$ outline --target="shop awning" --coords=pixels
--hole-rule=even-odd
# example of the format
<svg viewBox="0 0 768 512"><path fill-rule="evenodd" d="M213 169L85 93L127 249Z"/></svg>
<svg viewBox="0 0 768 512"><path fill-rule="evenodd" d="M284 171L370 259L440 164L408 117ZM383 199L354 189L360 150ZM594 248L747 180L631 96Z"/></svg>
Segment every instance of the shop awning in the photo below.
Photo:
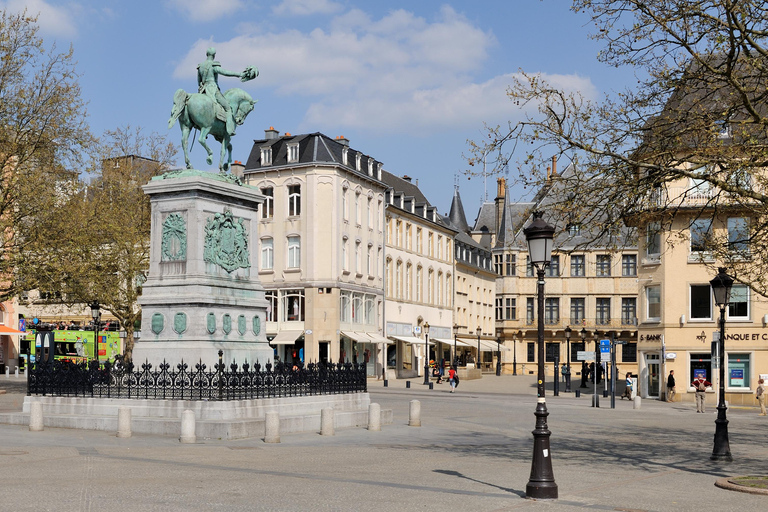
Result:
<svg viewBox="0 0 768 512"><path fill-rule="evenodd" d="M497 350L506 351L510 351L510 348L506 347L502 344L498 344L494 341L480 338L480 352L496 352ZM477 348L478 345L477 338L470 338L466 337L462 340L467 343L468 346L472 347Z"/></svg>
<svg viewBox="0 0 768 512"><path fill-rule="evenodd" d="M303 331L299 330L284 330L278 332L277 336L269 344L275 345L279 344L290 345L294 344L297 339L302 335L303 335Z"/></svg>
<svg viewBox="0 0 768 512"><path fill-rule="evenodd" d="M402 341L406 343L420 345L418 344L424 345L425 341L419 338L408 336L390 336L397 340ZM436 343L429 341L428 345L433 345Z"/></svg>
<svg viewBox="0 0 768 512"><path fill-rule="evenodd" d="M0 335L25 335L28 333L20 331L4 325L0 325Z"/></svg>
<svg viewBox="0 0 768 512"><path fill-rule="evenodd" d="M431 340L442 343L451 345L455 344L453 339L449 339L431 338ZM473 346L457 338L456 341L456 346L468 347Z"/></svg>
<svg viewBox="0 0 768 512"><path fill-rule="evenodd" d="M394 344L394 341L384 337L376 333L372 333L368 332L367 333L363 333L372 341L369 341L369 343L377 343Z"/></svg>
<svg viewBox="0 0 768 512"><path fill-rule="evenodd" d="M371 342L370 338L366 334L366 333L354 331L341 331L341 334L359 343L369 343Z"/></svg>

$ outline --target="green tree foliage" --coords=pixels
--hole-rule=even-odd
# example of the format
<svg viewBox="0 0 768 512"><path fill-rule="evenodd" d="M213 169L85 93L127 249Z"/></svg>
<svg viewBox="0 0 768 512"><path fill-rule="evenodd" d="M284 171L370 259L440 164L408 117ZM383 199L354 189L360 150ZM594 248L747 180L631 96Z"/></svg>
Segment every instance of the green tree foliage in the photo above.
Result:
<svg viewBox="0 0 768 512"><path fill-rule="evenodd" d="M0 13L0 237L0 299L7 299L27 287L17 276L18 268L24 265L24 246L30 243L28 230L34 219L45 220L51 212L49 206L58 193L76 179L83 152L92 141L86 120L86 107L82 99L72 51L58 52L55 46L47 49L37 33L36 18L23 14L13 14L2 9Z"/></svg>
<svg viewBox="0 0 768 512"><path fill-rule="evenodd" d="M57 214L46 223L36 225L34 255L30 254L25 271L45 277L46 282L38 281L40 288L62 291L62 302L69 304L88 304L95 301L118 319L126 332L125 355L130 358L133 350L134 328L140 318L138 300L149 269L151 212L149 199L141 188L154 176L168 170L176 152L175 147L162 136L153 133L148 135L141 130L125 127L106 133L96 146L89 168L90 184L83 183L56 206Z"/></svg>
<svg viewBox="0 0 768 512"><path fill-rule="evenodd" d="M624 224L641 227L654 219L671 234L669 244L687 242L688 225L672 219L712 218L723 227L729 216L749 217L749 224L737 241L722 230L707 239L707 265L727 264L741 281L751 285L757 292L768 296L768 259L762 257L768 248L768 104L768 10L761 0L659 0L652 2L636 0L574 0L572 10L589 14L596 30L592 37L604 44L598 59L610 66L631 68L638 79L623 90L595 100L553 85L542 76L521 71L510 85L507 96L520 108L520 116L506 126L489 127L485 140L471 143L470 165L477 165L485 155L492 155L496 169L517 168L513 181L536 191L552 184L544 170L553 154L574 164L566 174L553 178L563 184L548 206L559 217L591 228L589 242L612 240ZM741 250L749 243L748 255Z"/></svg>

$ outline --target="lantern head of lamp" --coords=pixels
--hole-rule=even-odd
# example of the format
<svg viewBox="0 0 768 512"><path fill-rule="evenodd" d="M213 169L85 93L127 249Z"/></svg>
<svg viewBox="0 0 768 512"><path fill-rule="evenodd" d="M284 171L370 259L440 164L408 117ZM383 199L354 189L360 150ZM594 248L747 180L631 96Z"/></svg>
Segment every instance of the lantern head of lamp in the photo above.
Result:
<svg viewBox="0 0 768 512"><path fill-rule="evenodd" d="M96 301L94 301L90 306L92 317L94 321L98 321L99 320L101 315L100 310L100 304Z"/></svg>
<svg viewBox="0 0 768 512"><path fill-rule="evenodd" d="M569 340L571 336L572 330L570 327L571 326L567 326L564 331L565 336L566 340Z"/></svg>
<svg viewBox="0 0 768 512"><path fill-rule="evenodd" d="M424 333L428 335L429 334L430 326L428 322L425 322L423 326Z"/></svg>
<svg viewBox="0 0 768 512"><path fill-rule="evenodd" d="M582 330L580 332L581 337L582 341L583 342L586 338L587 332L585 328L582 328Z"/></svg>
<svg viewBox="0 0 768 512"><path fill-rule="evenodd" d="M478 326L476 330L476 333L479 337L482 333L482 328Z"/></svg>
<svg viewBox="0 0 768 512"><path fill-rule="evenodd" d="M713 290L714 298L716 304L719 308L723 308L729 304L731 291L734 281L735 280L726 273L726 268L720 267L718 270L719 273L709 282Z"/></svg>
<svg viewBox="0 0 768 512"><path fill-rule="evenodd" d="M528 245L529 256L532 264L538 268L542 268L546 265L550 263L554 236L555 228L542 219L543 213L539 211L533 213L533 221L524 230L524 234L526 238Z"/></svg>

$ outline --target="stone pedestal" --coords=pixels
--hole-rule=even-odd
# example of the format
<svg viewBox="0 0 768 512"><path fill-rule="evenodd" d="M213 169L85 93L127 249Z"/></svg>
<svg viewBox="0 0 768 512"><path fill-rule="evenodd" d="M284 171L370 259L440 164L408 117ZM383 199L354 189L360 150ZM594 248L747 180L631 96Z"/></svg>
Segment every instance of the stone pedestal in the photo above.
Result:
<svg viewBox="0 0 768 512"><path fill-rule="evenodd" d="M174 366L183 360L191 367L201 361L210 369L218 362L218 350L224 350L223 362L228 365L233 361L264 364L273 359L273 351L267 343L265 328L267 303L258 276L258 207L264 200L256 188L240 184L230 176L191 170L170 172L155 178L142 188L151 198L152 217L150 269L140 300L142 311L141 338L134 344L133 361L138 365L148 360L154 367L165 361Z"/></svg>

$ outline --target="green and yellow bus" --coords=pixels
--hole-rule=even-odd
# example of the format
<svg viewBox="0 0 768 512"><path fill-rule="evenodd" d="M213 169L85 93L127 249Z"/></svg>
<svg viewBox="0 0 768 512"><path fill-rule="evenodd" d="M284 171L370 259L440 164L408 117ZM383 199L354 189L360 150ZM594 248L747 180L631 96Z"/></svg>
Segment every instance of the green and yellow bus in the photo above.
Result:
<svg viewBox="0 0 768 512"><path fill-rule="evenodd" d="M54 359L59 360L71 361L77 363L93 360L95 356L94 332L81 330L54 330ZM98 331L98 358L100 362L108 361L113 362L116 356L122 353L122 342L118 331ZM31 353L31 362L35 362L39 354L46 350L50 350L50 347L36 346L42 342L36 335L36 329L27 329L27 335L21 338L20 355L23 360L22 366L26 366L27 350Z"/></svg>

